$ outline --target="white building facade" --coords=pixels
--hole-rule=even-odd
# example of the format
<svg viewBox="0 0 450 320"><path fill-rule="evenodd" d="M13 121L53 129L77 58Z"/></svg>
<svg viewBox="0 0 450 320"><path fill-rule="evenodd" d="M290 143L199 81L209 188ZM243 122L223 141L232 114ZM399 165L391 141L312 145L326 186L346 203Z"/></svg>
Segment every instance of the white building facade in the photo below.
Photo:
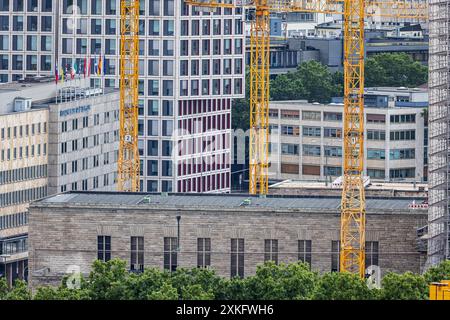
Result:
<svg viewBox="0 0 450 320"><path fill-rule="evenodd" d="M332 180L342 175L342 161L343 151L342 128L343 104L324 105L299 101L287 101L270 103L271 151L271 157L270 178L283 180L287 179L308 180ZM400 108L365 108L365 141L364 145L365 167L365 172L372 180L395 181L424 181L427 177L426 169L425 126L423 109L410 107Z"/></svg>

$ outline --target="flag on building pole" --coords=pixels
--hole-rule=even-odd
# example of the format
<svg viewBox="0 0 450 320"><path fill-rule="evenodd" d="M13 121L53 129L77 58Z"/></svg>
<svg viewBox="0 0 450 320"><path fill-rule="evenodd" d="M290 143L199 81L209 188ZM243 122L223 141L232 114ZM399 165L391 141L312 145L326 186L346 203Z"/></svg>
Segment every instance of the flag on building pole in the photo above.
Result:
<svg viewBox="0 0 450 320"><path fill-rule="evenodd" d="M56 85L58 85L59 79L59 75L58 64L56 61L55 70L55 81Z"/></svg>
<svg viewBox="0 0 450 320"><path fill-rule="evenodd" d="M75 78L76 72L76 59L72 59L72 65L70 67L70 71L71 79L73 80Z"/></svg>
<svg viewBox="0 0 450 320"><path fill-rule="evenodd" d="M106 58L104 54L103 57L103 75L106 75Z"/></svg>
<svg viewBox="0 0 450 320"><path fill-rule="evenodd" d="M63 68L61 67L60 71L61 77L60 75L62 83L64 83L65 78L65 74Z"/></svg>
<svg viewBox="0 0 450 320"><path fill-rule="evenodd" d="M84 60L83 69L84 78L86 78L87 64L87 59L85 56Z"/></svg>
<svg viewBox="0 0 450 320"><path fill-rule="evenodd" d="M100 54L99 59L98 68L97 72L99 76L100 75L101 77L102 73L102 69L103 71L102 64L102 57Z"/></svg>
<svg viewBox="0 0 450 320"><path fill-rule="evenodd" d="M95 75L98 75L98 66L97 57L93 58L95 59L94 62L94 69Z"/></svg>

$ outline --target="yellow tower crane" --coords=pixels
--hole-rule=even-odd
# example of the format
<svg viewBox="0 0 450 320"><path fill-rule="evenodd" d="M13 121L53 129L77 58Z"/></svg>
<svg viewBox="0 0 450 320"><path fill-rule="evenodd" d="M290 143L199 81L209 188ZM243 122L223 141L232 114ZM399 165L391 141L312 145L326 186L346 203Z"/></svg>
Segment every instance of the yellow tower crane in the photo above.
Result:
<svg viewBox="0 0 450 320"><path fill-rule="evenodd" d="M139 69L139 12L140 0L121 0L120 25L121 34L120 49L120 123L120 141L118 165L118 185L119 191L136 192L140 191L140 163L138 145L138 91Z"/></svg>
<svg viewBox="0 0 450 320"><path fill-rule="evenodd" d="M186 3L195 7L226 8L242 7L255 10L255 18L251 21L250 38L250 162L249 193L254 194L268 194L268 171L269 163L268 156L269 134L268 125L270 42L270 13L304 12L338 14L343 15L344 61L344 142L343 185L341 207L340 271L356 273L363 277L365 272L365 194L363 181L364 159L364 17L389 17L401 19L426 19L427 11L426 0L258 0L254 0L238 6L225 0L185 0Z"/></svg>

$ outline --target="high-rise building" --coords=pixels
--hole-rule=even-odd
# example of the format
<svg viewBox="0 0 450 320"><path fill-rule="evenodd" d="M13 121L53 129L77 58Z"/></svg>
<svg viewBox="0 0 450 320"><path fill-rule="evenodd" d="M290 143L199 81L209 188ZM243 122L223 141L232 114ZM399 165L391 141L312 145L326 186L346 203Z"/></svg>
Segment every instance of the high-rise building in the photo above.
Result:
<svg viewBox="0 0 450 320"><path fill-rule="evenodd" d="M182 0L141 0L140 36L139 127L139 146L141 158L141 187L142 191L187 192L230 191L230 161L231 113L232 99L244 97L244 30L242 9L199 10L186 5ZM84 65L90 66L92 86L117 87L119 83L120 33L120 1L82 0L34 0L22 1L0 0L0 83L18 79L26 75L53 75L56 63L61 70L76 64L84 73ZM101 69L101 75L96 75L96 69Z"/></svg>
<svg viewBox="0 0 450 320"><path fill-rule="evenodd" d="M449 107L449 49L449 35L448 22L450 18L447 8L449 4L448 0L430 0L429 5L429 32L430 36L429 59L429 182L428 242L428 266L435 265L446 259L450 258L449 215L449 191L450 185L449 172L449 124L450 120Z"/></svg>

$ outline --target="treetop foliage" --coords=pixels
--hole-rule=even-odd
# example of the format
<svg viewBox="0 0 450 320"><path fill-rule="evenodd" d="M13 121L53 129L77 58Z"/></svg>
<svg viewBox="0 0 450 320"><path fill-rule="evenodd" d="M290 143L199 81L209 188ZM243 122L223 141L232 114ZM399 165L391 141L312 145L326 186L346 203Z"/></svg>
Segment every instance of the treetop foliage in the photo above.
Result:
<svg viewBox="0 0 450 320"><path fill-rule="evenodd" d="M46 287L39 288L32 294L24 281L17 281L12 288L8 288L4 278L0 279L0 300L161 300L310 300L373 300L377 299L396 300L428 300L429 283L450 278L450 261L444 262L438 266L431 268L423 275L410 273L398 274L390 272L384 275L380 289L370 289L364 280L353 274L332 272L321 274L311 270L308 264L300 262L288 264L268 262L257 267L256 274L243 279L238 278L226 279L217 275L214 270L201 268L187 269L180 268L174 272L163 271L155 268L147 268L141 273L133 273L128 271L126 263L118 259L107 262L95 261L89 275L82 281L79 289L69 289L65 278L58 288Z"/></svg>

